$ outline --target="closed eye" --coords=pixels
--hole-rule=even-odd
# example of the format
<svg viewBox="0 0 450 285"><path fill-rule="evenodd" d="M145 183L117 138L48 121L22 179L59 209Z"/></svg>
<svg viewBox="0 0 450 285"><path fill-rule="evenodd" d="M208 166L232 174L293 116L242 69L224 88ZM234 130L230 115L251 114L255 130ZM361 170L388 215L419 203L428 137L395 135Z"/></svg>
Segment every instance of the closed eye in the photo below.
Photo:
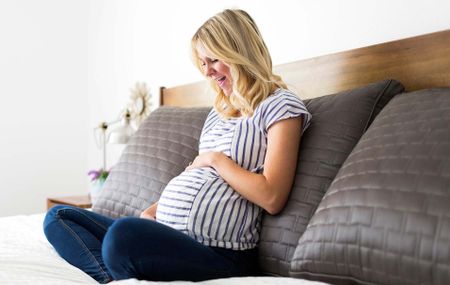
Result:
<svg viewBox="0 0 450 285"><path fill-rule="evenodd" d="M210 64L218 62L220 60L216 59L206 59L206 61L201 61L200 66L203 68L205 68L207 64L207 63L206 62L207 62L212 63Z"/></svg>

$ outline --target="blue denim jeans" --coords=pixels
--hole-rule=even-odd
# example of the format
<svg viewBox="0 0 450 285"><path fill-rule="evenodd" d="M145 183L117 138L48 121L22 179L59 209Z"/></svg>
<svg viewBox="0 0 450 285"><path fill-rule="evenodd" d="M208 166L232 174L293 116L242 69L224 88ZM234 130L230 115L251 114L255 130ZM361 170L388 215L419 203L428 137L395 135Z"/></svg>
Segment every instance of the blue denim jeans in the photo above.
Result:
<svg viewBox="0 0 450 285"><path fill-rule="evenodd" d="M106 283L112 280L118 280L132 278L143 280L165 281L178 280L198 281L210 279L238 276L258 275L257 249L240 251L204 246L190 237L178 231L154 221L131 217L122 218L115 220L90 211L75 207L62 205L57 205L49 210L44 221L44 233L59 255L73 265L79 268L101 283Z"/></svg>

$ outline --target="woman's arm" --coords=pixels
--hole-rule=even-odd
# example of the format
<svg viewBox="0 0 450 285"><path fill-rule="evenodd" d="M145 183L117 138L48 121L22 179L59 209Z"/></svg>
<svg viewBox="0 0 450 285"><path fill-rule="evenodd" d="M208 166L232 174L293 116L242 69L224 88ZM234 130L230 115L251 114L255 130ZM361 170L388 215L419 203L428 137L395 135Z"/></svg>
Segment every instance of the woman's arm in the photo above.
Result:
<svg viewBox="0 0 450 285"><path fill-rule="evenodd" d="M142 212L140 215L140 218L142 218L154 220L156 219L156 212L158 204L158 202L156 202Z"/></svg>
<svg viewBox="0 0 450 285"><path fill-rule="evenodd" d="M263 208L270 214L275 214L281 211L285 204L289 195L295 175L300 139L302 131L302 122L301 117L297 117L278 121L269 128L268 133L267 151L265 157L264 170L262 174L253 173L244 169L237 164L221 152L206 152L196 157L192 164L186 168L189 169L199 167L210 166L216 169L219 174L232 188L247 199Z"/></svg>

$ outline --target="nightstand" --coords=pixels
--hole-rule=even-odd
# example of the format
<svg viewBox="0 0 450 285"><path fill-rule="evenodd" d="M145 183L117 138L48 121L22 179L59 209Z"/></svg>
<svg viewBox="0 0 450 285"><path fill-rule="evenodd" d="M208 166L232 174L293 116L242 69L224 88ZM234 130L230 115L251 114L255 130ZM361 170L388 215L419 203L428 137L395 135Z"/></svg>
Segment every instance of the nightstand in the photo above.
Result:
<svg viewBox="0 0 450 285"><path fill-rule="evenodd" d="M65 196L59 197L47 198L47 209L49 209L55 205L57 204L61 204L74 206L82 208L91 208L92 206L91 200L88 194L85 195L75 196Z"/></svg>

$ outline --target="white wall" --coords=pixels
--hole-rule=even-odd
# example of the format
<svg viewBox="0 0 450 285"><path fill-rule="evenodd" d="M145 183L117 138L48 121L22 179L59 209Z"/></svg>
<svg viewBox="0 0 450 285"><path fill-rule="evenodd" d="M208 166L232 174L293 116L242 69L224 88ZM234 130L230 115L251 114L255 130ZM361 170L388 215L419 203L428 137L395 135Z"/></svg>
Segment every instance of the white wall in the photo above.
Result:
<svg viewBox="0 0 450 285"><path fill-rule="evenodd" d="M88 186L87 169L101 167L101 152L94 144L92 130L99 122L114 119L127 102L130 91L136 81L144 81L151 87L156 101L159 85L170 86L201 80L201 76L191 63L189 47L190 37L206 19L225 8L243 8L254 17L272 54L274 65L339 51L450 28L450 2L446 0L427 1L423 0L320 0L310 1L288 0L269 1L259 0L193 0L189 1L177 0L152 1L142 0L1 0L0 5L0 94L2 110L0 120L0 215L39 212L44 210L45 198L50 195L85 193ZM123 147L109 146L108 154L109 166L116 161Z"/></svg>
<svg viewBox="0 0 450 285"><path fill-rule="evenodd" d="M86 189L87 141L88 119L87 98L87 12L88 6L86 1L47 0L1 0L0 5L0 198L0 216L41 212L45 210L46 197L53 195L61 195L74 194Z"/></svg>

